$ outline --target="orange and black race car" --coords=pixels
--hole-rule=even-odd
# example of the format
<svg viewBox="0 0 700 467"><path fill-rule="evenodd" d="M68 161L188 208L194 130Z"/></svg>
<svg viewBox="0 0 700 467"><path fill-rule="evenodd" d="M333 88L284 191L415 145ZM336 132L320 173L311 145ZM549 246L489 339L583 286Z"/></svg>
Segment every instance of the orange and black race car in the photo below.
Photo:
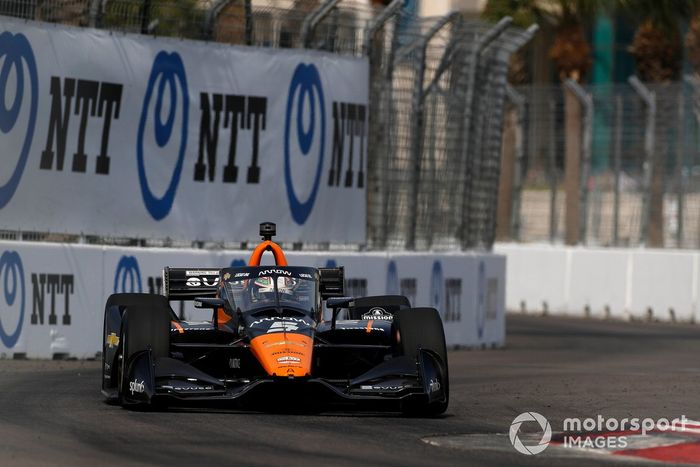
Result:
<svg viewBox="0 0 700 467"><path fill-rule="evenodd" d="M263 223L260 230L263 240L254 251L247 267L217 268L164 268L165 295L141 294L114 294L108 298L104 314L102 391L108 401L134 407L233 402L239 407L263 410L319 410L355 407L370 411L387 410L422 415L439 415L448 408L449 386L447 355L442 323L437 310L430 308L413 308L404 296L344 297L344 268L313 268L288 265L283 250L271 240L275 232L275 224ZM169 300L194 300L195 307L212 309L212 320L201 322L180 320L170 307ZM259 266L264 251L272 251L276 266ZM332 319L323 320L323 301L332 311Z"/></svg>

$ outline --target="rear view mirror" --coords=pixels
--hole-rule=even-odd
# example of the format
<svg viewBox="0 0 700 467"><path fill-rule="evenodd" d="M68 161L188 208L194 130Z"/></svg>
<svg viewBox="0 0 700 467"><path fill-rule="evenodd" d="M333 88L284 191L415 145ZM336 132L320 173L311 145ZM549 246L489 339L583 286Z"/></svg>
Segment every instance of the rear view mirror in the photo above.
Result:
<svg viewBox="0 0 700 467"><path fill-rule="evenodd" d="M333 297L326 300L326 306L329 308L344 308L348 306L354 299L353 297Z"/></svg>
<svg viewBox="0 0 700 467"><path fill-rule="evenodd" d="M194 298L194 308L209 308L214 309L225 306L225 300L220 298L204 297Z"/></svg>

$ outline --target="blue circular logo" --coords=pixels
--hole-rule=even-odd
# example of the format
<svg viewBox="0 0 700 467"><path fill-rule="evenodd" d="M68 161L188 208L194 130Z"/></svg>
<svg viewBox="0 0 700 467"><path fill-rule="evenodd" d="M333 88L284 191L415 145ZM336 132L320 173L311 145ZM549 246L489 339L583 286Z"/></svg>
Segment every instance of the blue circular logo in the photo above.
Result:
<svg viewBox="0 0 700 467"><path fill-rule="evenodd" d="M478 300L476 314L478 336L480 339L483 335L485 323L485 295L486 281L485 264L483 260L481 260L478 267L477 290L477 294Z"/></svg>
<svg viewBox="0 0 700 467"><path fill-rule="evenodd" d="M24 96L25 79L23 62L26 63L31 98L26 132L17 164L8 181L0 187L0 210L12 199L17 188L27 162L33 138L37 114L38 100L38 80L36 63L30 43L24 35L20 34L15 35L5 32L0 35L0 58L4 57L4 62L0 71L0 131L4 134L9 133L14 127L18 119ZM14 70L16 80L16 91L10 107L6 107L7 86L10 74Z"/></svg>
<svg viewBox="0 0 700 467"><path fill-rule="evenodd" d="M137 139L137 159L139 180L144 203L151 216L156 220L160 220L168 215L172 207L182 171L187 143L189 100L187 81L184 66L180 56L176 53L169 54L164 51L160 51L155 58L148 82L139 124ZM146 177L144 159L144 133L149 114L149 108L155 91L156 101L152 116L154 123L155 140L158 147L162 148L170 141L174 128L176 114L178 107L178 86L182 95L182 124L179 132L181 137L177 162L167 189L161 198L156 197L151 190ZM165 121L161 121L164 95L167 87L169 92L169 112Z"/></svg>
<svg viewBox="0 0 700 467"><path fill-rule="evenodd" d="M243 267L247 266L247 264L245 260L241 259L235 259L231 261L230 267Z"/></svg>
<svg viewBox="0 0 700 467"><path fill-rule="evenodd" d="M434 261L432 269L431 280L430 305L443 315L440 309L443 302L443 273L440 261Z"/></svg>
<svg viewBox="0 0 700 467"><path fill-rule="evenodd" d="M328 259L326 263L325 268L337 268L337 264L335 260L333 259Z"/></svg>
<svg viewBox="0 0 700 467"><path fill-rule="evenodd" d="M23 265L19 254L15 251L5 251L0 258L0 278L4 292L3 297L7 308L13 307L19 296L19 320L16 329L11 333L6 332L0 320L0 339L6 348L10 348L14 347L20 335L24 318L25 302L25 286Z"/></svg>
<svg viewBox="0 0 700 467"><path fill-rule="evenodd" d="M312 211L319 187L323 164L325 144L326 122L325 104L321 80L317 68L312 64L307 65L302 63L298 65L293 75L289 89L286 113L284 144L284 167L286 188L293 220L300 225L305 223ZM304 202L298 198L293 185L291 166L292 162L291 139L297 141L293 146L298 147L303 158L310 154L317 131L319 135L318 163L309 197ZM320 111L320 128L317 128L317 106ZM297 131L291 134L293 118ZM304 115L308 115L308 125L304 126ZM296 97L296 109L293 107Z"/></svg>
<svg viewBox="0 0 700 467"><path fill-rule="evenodd" d="M387 283L386 290L387 295L400 295L400 287L398 275L397 268L395 261L391 260L388 265L386 283Z"/></svg>
<svg viewBox="0 0 700 467"><path fill-rule="evenodd" d="M114 293L142 293L142 285L140 269L137 259L133 256L122 256L116 268L114 282Z"/></svg>

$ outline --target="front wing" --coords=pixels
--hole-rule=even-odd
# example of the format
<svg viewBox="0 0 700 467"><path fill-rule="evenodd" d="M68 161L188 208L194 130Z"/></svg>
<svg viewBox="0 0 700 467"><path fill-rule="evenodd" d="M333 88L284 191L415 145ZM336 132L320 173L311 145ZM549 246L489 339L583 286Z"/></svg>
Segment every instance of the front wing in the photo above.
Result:
<svg viewBox="0 0 700 467"><path fill-rule="evenodd" d="M223 381L215 378L184 362L170 358L161 358L154 360L149 350L134 355L128 365L127 378L128 384L122 395L122 403L130 404L196 405L202 403L214 403L231 402L241 408L261 409L272 408L292 409L334 407L354 407L374 411L384 410L399 411L407 405L440 402L447 398L444 380L447 374L444 364L438 355L429 350L419 349L415 359L405 356L393 358L376 366L362 375L350 380L336 380L313 377L296 378L280 377L260 377L249 379L242 378Z"/></svg>

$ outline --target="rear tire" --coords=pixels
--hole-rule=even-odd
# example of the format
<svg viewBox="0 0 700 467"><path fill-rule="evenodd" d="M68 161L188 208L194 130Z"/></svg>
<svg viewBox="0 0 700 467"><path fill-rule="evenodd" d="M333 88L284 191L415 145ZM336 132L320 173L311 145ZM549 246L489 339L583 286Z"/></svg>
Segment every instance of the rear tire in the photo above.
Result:
<svg viewBox="0 0 700 467"><path fill-rule="evenodd" d="M394 324L397 331L397 353L415 359L419 348L432 351L440 358L445 377L443 382L446 396L444 401L420 406L407 407L404 412L411 415L419 415L436 416L445 412L449 403L449 378L447 352L442 321L438 312L432 308L415 308L407 310L399 310L394 315Z"/></svg>

